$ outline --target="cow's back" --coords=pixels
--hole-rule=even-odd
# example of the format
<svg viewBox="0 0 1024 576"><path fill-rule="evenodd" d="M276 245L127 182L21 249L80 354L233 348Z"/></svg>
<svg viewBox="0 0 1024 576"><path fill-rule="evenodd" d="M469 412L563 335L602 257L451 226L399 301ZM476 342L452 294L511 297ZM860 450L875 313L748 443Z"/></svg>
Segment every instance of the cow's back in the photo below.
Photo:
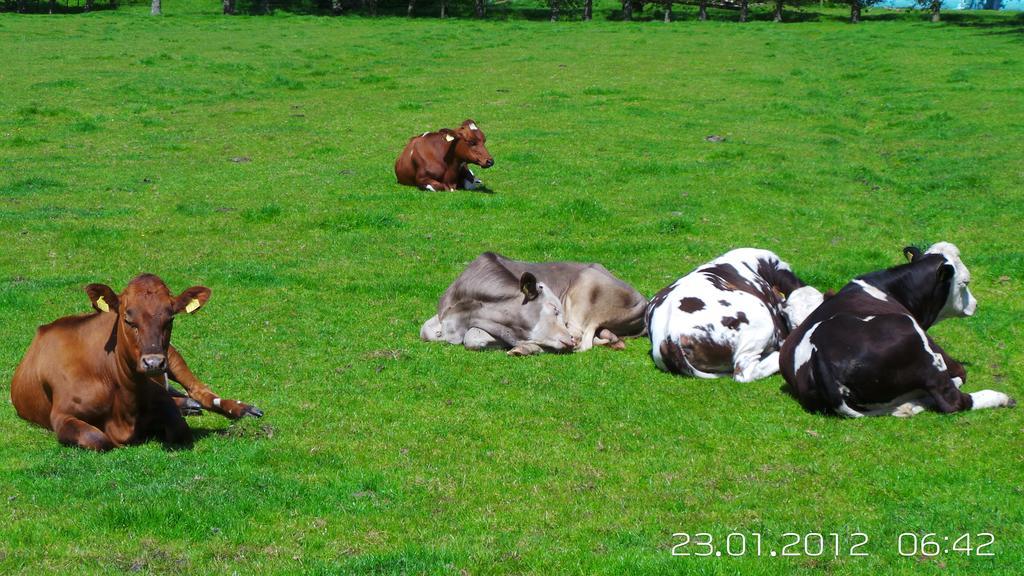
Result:
<svg viewBox="0 0 1024 576"><path fill-rule="evenodd" d="M519 291L519 276L512 273L503 263L506 259L494 253L485 252L473 260L446 290L439 300L438 313L443 317L446 311L461 303L474 302L495 302L516 296Z"/></svg>
<svg viewBox="0 0 1024 576"><path fill-rule="evenodd" d="M530 272L555 292L562 299L571 285L576 282L583 271L589 268L597 267L604 270L600 265L574 262L542 262L536 263L508 259L500 255L496 255L499 262L517 278L526 272Z"/></svg>
<svg viewBox="0 0 1024 576"><path fill-rule="evenodd" d="M398 183L405 185L416 185L415 178L416 169L413 157L413 153L416 145L423 138L420 136L414 136L409 139L406 145L395 161L395 173Z"/></svg>
<svg viewBox="0 0 1024 576"><path fill-rule="evenodd" d="M11 398L18 415L24 419L49 428L53 394L65 392L62 388L74 385L93 376L99 377L104 355L104 333L111 336L115 314L96 314L65 317L39 327L22 360L15 370L11 384Z"/></svg>
<svg viewBox="0 0 1024 576"><path fill-rule="evenodd" d="M546 262L538 263L510 260L499 256L504 267L517 275L530 272L552 289L565 306L565 313L570 325L582 330L584 339L593 335L587 333L604 327L619 336L639 336L645 331L644 314L648 301L642 294L630 285L615 276L599 263L564 262Z"/></svg>

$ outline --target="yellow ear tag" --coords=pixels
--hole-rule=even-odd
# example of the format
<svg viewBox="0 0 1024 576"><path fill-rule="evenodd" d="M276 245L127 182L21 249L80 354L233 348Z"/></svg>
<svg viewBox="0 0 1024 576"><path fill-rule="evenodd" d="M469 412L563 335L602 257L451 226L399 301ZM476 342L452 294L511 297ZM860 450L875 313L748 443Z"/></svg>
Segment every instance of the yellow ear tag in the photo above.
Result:
<svg viewBox="0 0 1024 576"><path fill-rule="evenodd" d="M101 295L95 302L96 307L103 312L109 312L110 310L109 306Z"/></svg>
<svg viewBox="0 0 1024 576"><path fill-rule="evenodd" d="M446 134L445 137L446 141L450 142L454 140L455 139L453 136Z"/></svg>
<svg viewBox="0 0 1024 576"><path fill-rule="evenodd" d="M200 301L194 297L187 305L185 308L185 311L190 314L197 310L201 305Z"/></svg>

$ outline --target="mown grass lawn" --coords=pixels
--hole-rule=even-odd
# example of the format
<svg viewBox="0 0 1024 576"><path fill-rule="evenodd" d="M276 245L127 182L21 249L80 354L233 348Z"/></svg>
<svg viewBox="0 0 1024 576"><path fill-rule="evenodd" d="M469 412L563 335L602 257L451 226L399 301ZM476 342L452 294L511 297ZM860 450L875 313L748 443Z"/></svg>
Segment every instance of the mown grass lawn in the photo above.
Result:
<svg viewBox="0 0 1024 576"><path fill-rule="evenodd" d="M657 371L641 338L625 350L520 359L419 342L418 330L446 286L477 253L490 249L517 258L599 261L648 296L695 266L735 246L772 248L819 288L838 288L854 275L899 263L903 245L948 240L960 245L980 306L976 317L939 324L931 334L969 370L968 390L996 388L1024 400L1021 340L1024 194L1024 24L1012 15L935 26L910 18L850 26L833 19L795 24L493 22L276 16L233 18L177 12L169 1L165 18L147 18L142 8L63 17L0 15L0 512L0 573L69 573L694 574L1018 573L1024 561L1024 413L1021 409L850 421L805 414L773 378L747 385L681 379ZM189 419L200 436L193 450L167 452L158 442L101 455L59 447L53 436L18 419L9 401L9 380L37 325L90 308L82 285L102 281L118 289L143 270L159 274L177 291L201 283L214 290L207 308L177 323L173 340L200 376L222 395L257 404L267 417L233 424L212 414ZM494 193L422 193L394 184L392 161L410 135L469 118L485 129L496 166L481 174ZM764 534L765 550L781 548L784 532L843 534L841 556L672 558L673 532L712 532L718 544L732 531ZM993 533L992 556L900 557L896 540L901 533ZM868 534L867 558L846 555L854 531Z"/></svg>

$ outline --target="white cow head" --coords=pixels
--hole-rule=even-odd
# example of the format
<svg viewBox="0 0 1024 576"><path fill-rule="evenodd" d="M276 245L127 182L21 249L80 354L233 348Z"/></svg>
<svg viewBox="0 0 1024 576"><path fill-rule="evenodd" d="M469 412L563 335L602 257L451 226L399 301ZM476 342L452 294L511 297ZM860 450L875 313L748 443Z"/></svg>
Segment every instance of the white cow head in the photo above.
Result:
<svg viewBox="0 0 1024 576"><path fill-rule="evenodd" d="M531 327L529 339L543 347L557 351L572 351L576 344L576 340L570 333L566 320L561 301L544 283L538 281L532 273L526 272L520 277L520 288L524 296L522 303L523 308L522 313Z"/></svg>
<svg viewBox="0 0 1024 576"><path fill-rule="evenodd" d="M793 330L798 326L823 302L823 296L821 292L815 288L810 286L805 286L795 290L790 293L783 306L783 312L789 324L790 330Z"/></svg>
<svg viewBox="0 0 1024 576"><path fill-rule="evenodd" d="M971 293L968 286L971 279L971 274L961 260L959 249L951 243L945 242L939 242L929 247L925 254L937 254L943 256L952 270L949 290L946 302L937 317L936 322L946 318L971 316L976 311L977 301Z"/></svg>

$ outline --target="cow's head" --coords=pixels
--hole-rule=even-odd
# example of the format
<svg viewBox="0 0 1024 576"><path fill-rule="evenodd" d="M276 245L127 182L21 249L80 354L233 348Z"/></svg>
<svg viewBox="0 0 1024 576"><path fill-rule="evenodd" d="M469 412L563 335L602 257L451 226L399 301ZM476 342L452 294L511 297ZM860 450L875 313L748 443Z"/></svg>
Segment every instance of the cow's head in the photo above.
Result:
<svg viewBox="0 0 1024 576"><path fill-rule="evenodd" d="M210 296L210 289L200 286L189 288L176 297L172 295L164 282L156 275L144 274L132 280L121 294L117 295L110 287L102 284L90 284L85 288L97 312L117 314L115 330L117 334L116 346L120 355L134 371L151 376L162 374L167 370L167 356L174 316L181 312L192 313L204 305Z"/></svg>
<svg viewBox="0 0 1024 576"><path fill-rule="evenodd" d="M473 120L467 119L453 133L456 139L455 144L455 154L462 161L479 165L483 168L488 168L494 165L494 159L485 147L486 137Z"/></svg>
<svg viewBox="0 0 1024 576"><path fill-rule="evenodd" d="M813 287L809 286L804 286L791 292L784 302L783 311L789 325L790 330L795 330L824 300L824 296L820 291Z"/></svg>
<svg viewBox="0 0 1024 576"><path fill-rule="evenodd" d="M952 317L962 317L974 315L977 305L977 301L971 293L968 286L971 279L970 273L961 260L959 249L953 244L946 242L940 242L930 246L923 254L917 247L908 247L904 249L904 253L913 262L917 262L933 255L938 256L938 268L936 272L936 279L934 297L943 305L937 314L935 322Z"/></svg>
<svg viewBox="0 0 1024 576"><path fill-rule="evenodd" d="M525 320L530 328L529 339L543 347L555 351L568 352L573 350L578 342L570 333L561 302L558 297L544 284L538 281L534 274L525 271L520 278L520 289L523 294L522 311Z"/></svg>

